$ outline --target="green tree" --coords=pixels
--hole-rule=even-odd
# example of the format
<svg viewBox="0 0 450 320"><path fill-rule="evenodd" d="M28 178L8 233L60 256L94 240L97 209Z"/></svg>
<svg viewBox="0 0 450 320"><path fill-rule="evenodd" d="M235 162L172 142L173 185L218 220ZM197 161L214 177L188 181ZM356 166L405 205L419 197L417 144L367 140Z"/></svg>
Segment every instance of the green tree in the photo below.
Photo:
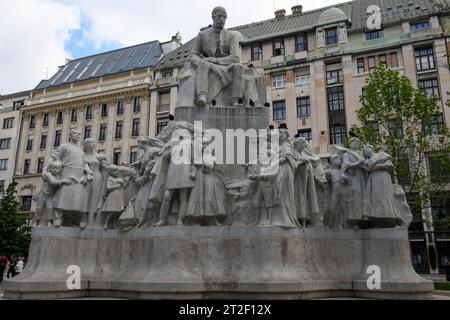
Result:
<svg viewBox="0 0 450 320"><path fill-rule="evenodd" d="M394 182L402 185L413 210L416 222L422 221L421 209L426 208L432 199L433 203L445 202L448 197L448 193L443 192L450 182L450 135L442 120L442 112L437 97L428 95L421 87L415 88L407 77L401 75L396 71L386 69L381 65L370 74L360 99L361 108L356 112L361 125L352 127L352 131L364 142L372 145L378 150L384 151L392 155L395 168L392 174ZM450 219L443 214L436 222L442 227L450 228ZM432 165L428 166L430 160Z"/></svg>
<svg viewBox="0 0 450 320"><path fill-rule="evenodd" d="M31 239L30 228L26 224L25 217L17 212L17 206L18 204L15 198L16 188L17 184L14 180L8 187L4 196L0 202L0 253L4 253L10 255L27 256Z"/></svg>

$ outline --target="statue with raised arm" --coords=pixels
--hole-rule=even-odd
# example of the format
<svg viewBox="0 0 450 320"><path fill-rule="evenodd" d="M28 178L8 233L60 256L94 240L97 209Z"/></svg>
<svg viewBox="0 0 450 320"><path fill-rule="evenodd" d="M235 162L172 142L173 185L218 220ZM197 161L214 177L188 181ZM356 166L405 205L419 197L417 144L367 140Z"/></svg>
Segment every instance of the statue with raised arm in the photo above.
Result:
<svg viewBox="0 0 450 320"><path fill-rule="evenodd" d="M194 106L204 107L208 105L217 105L238 107L263 105L265 101L265 86L260 85L263 81L263 71L241 64L241 50L240 43L244 38L240 32L225 29L225 24L227 17L227 11L222 7L215 7L212 12L213 25L201 30L194 43L190 59L183 69L180 79L180 90L178 98L178 106Z"/></svg>

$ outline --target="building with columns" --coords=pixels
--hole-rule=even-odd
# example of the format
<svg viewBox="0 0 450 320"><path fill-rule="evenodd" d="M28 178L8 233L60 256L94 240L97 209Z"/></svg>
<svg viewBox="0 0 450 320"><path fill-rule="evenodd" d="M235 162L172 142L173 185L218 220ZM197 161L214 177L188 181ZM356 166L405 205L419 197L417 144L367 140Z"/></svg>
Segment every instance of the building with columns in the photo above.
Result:
<svg viewBox="0 0 450 320"><path fill-rule="evenodd" d="M67 143L70 130L77 129L81 132L82 139L91 138L95 139L98 152L106 155L110 163L121 165L136 161L138 155L137 140L139 136L154 135L155 112L151 112L149 88L154 82L156 65L164 55L180 46L179 34L170 41L165 43L155 41L66 62L53 77L42 82L31 92L30 99L21 110L21 119L16 124L21 134L18 144L18 155L13 177L18 183L19 210L31 220L36 206L34 199L41 186L41 176L45 163L60 144Z"/></svg>
<svg viewBox="0 0 450 320"><path fill-rule="evenodd" d="M303 13L302 6L294 6L289 14L284 10L275 11L275 18L232 28L243 34L246 39L242 41L242 62L265 69L268 99L271 104L274 125L286 123L292 136L298 134L310 142L316 152L326 159L348 134L351 126L358 123L356 112L360 106L359 98L369 73L380 63L406 76L416 85L424 87L427 92L439 96L442 113L436 120L436 124L444 124L450 129L450 109L445 107L450 84L449 59L450 41L449 37L450 21L448 14L436 6L437 0L356 0ZM139 135L155 136L167 123L176 106L180 71L189 58L194 40L180 46L175 38L171 50L164 51L162 43L154 42L68 62L55 76L43 82L33 91L30 103L23 108L21 141L15 176L20 185L20 199L24 213L32 214L34 205L25 206L39 189L42 162L50 156L56 146L66 141L70 128L79 128L84 136L96 138L98 152L105 153L112 163L127 164L137 156L136 139ZM411 233L413 264L419 272L440 272L446 257L450 257L450 235L425 223L413 225L415 232ZM450 200L433 204L424 214L429 222L436 215L450 215Z"/></svg>

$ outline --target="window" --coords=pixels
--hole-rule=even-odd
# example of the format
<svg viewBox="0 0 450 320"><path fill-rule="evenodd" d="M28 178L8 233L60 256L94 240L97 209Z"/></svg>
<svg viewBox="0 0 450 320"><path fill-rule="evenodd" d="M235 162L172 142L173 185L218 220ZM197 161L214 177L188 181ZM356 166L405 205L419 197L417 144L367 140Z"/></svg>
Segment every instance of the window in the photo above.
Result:
<svg viewBox="0 0 450 320"><path fill-rule="evenodd" d="M282 56L285 54L284 39L280 38L273 40L273 56Z"/></svg>
<svg viewBox="0 0 450 320"><path fill-rule="evenodd" d="M55 124L59 125L62 125L63 121L63 113L62 111L58 111L57 116L57 123Z"/></svg>
<svg viewBox="0 0 450 320"><path fill-rule="evenodd" d="M102 104L101 109L101 117L107 117L108 115L108 108L107 104L103 103L105 104Z"/></svg>
<svg viewBox="0 0 450 320"><path fill-rule="evenodd" d="M416 30L429 29L430 27L430 22L428 21L421 21L423 22L411 23L410 24L411 30L415 31Z"/></svg>
<svg viewBox="0 0 450 320"><path fill-rule="evenodd" d="M311 129L305 129L303 130L299 129L298 132L298 136L302 138L303 138L310 143L311 143L312 139L312 134Z"/></svg>
<svg viewBox="0 0 450 320"><path fill-rule="evenodd" d="M436 78L432 78L434 79L419 80L418 85L419 83L419 87L423 88L428 98L431 99L440 97L438 79Z"/></svg>
<svg viewBox="0 0 450 320"><path fill-rule="evenodd" d="M338 39L337 28L331 28L333 29L329 29L325 30L325 39L326 45L333 45L338 43Z"/></svg>
<svg viewBox="0 0 450 320"><path fill-rule="evenodd" d="M297 108L297 116L300 117L306 117L310 116L310 98L308 97L304 97L300 98L297 98L296 102Z"/></svg>
<svg viewBox="0 0 450 320"><path fill-rule="evenodd" d="M123 115L124 113L124 101L122 100L118 100L117 103L117 115Z"/></svg>
<svg viewBox="0 0 450 320"><path fill-rule="evenodd" d="M424 129L425 134L429 136L434 135L438 135L443 134L444 128L444 121L442 113L441 115L436 116L432 117L430 125L430 128L424 128L425 130Z"/></svg>
<svg viewBox="0 0 450 320"><path fill-rule="evenodd" d="M450 167L449 158L449 154L442 154L434 153L436 154L431 154L427 156L428 160L428 164L430 180L433 183L450 182L450 173L448 169Z"/></svg>
<svg viewBox="0 0 450 320"><path fill-rule="evenodd" d="M251 47L251 61L258 61L263 59L263 55L262 44L260 43L256 43L258 44L253 44Z"/></svg>
<svg viewBox="0 0 450 320"><path fill-rule="evenodd" d="M343 74L342 70L335 70L333 71L328 71L327 74L327 85L332 85L341 84L343 81Z"/></svg>
<svg viewBox="0 0 450 320"><path fill-rule="evenodd" d="M447 193L443 192L439 192L434 194L430 197L431 206L431 210L433 217L434 220L442 220L450 216L450 195Z"/></svg>
<svg viewBox="0 0 450 320"><path fill-rule="evenodd" d="M381 30L376 30L378 31L373 31L367 32L365 33L366 37L366 40L372 40L382 38L384 37L384 32Z"/></svg>
<svg viewBox="0 0 450 320"><path fill-rule="evenodd" d="M434 52L432 47L428 47L430 48L426 48L416 49L415 51L416 67L418 72L422 71L433 70L435 69L435 65Z"/></svg>
<svg viewBox="0 0 450 320"><path fill-rule="evenodd" d="M140 130L140 119L133 119L132 132L132 136L135 137L139 136Z"/></svg>
<svg viewBox="0 0 450 320"><path fill-rule="evenodd" d="M397 68L399 65L398 57L397 52L392 52L391 54L390 52L390 56L391 66L393 68Z"/></svg>
<svg viewBox="0 0 450 320"><path fill-rule="evenodd" d="M113 160L113 164L116 165L120 165L121 155L121 151L120 149L116 149L115 151L114 149Z"/></svg>
<svg viewBox="0 0 450 320"><path fill-rule="evenodd" d="M40 149L44 149L46 148L47 140L47 134L42 134L41 136L40 145Z"/></svg>
<svg viewBox="0 0 450 320"><path fill-rule="evenodd" d="M43 127L48 127L49 125L49 114L47 113L46 112L43 116Z"/></svg>
<svg viewBox="0 0 450 320"><path fill-rule="evenodd" d="M44 158L39 158L38 161L36 173L38 174L42 174L43 172L45 160Z"/></svg>
<svg viewBox="0 0 450 320"><path fill-rule="evenodd" d="M139 113L141 110L141 98L140 96L138 97L134 97L133 102L133 112L135 113Z"/></svg>
<svg viewBox="0 0 450 320"><path fill-rule="evenodd" d="M11 144L11 138L7 138L5 139L0 139L0 150L2 150L9 149Z"/></svg>
<svg viewBox="0 0 450 320"><path fill-rule="evenodd" d="M0 180L0 198L4 195L5 189L5 180Z"/></svg>
<svg viewBox="0 0 450 320"><path fill-rule="evenodd" d="M107 125L105 124L101 124L100 129L99 137L99 141L105 141L106 139L106 133Z"/></svg>
<svg viewBox="0 0 450 320"><path fill-rule="evenodd" d="M281 88L285 87L286 82L286 78L285 74L281 74L277 75L273 75L272 78L272 87L275 88Z"/></svg>
<svg viewBox="0 0 450 320"><path fill-rule="evenodd" d="M280 120L285 119L286 111L286 106L285 101L275 101L277 102L273 102L273 119L276 120Z"/></svg>
<svg viewBox="0 0 450 320"><path fill-rule="evenodd" d="M307 69L303 69L295 72L295 83L296 85L300 85L309 84L310 82L310 72L309 68Z"/></svg>
<svg viewBox="0 0 450 320"><path fill-rule="evenodd" d="M130 164L137 162L138 158L138 149L137 147L133 147L131 148L130 157Z"/></svg>
<svg viewBox="0 0 450 320"><path fill-rule="evenodd" d="M87 120L91 120L93 116L92 113L92 107L91 105L87 105L85 111L85 119Z"/></svg>
<svg viewBox="0 0 450 320"><path fill-rule="evenodd" d="M365 65L365 63L364 58L358 58L357 61L357 70L358 74L361 74L366 72Z"/></svg>
<svg viewBox="0 0 450 320"><path fill-rule="evenodd" d="M368 68L369 72L370 72L376 69L376 61L375 56L372 56L368 57Z"/></svg>
<svg viewBox="0 0 450 320"><path fill-rule="evenodd" d="M122 121L118 121L116 124L115 139L122 139L122 131L123 125Z"/></svg>
<svg viewBox="0 0 450 320"><path fill-rule="evenodd" d="M296 36L296 52L308 51L308 47L307 34L301 34Z"/></svg>
<svg viewBox="0 0 450 320"><path fill-rule="evenodd" d="M389 121L388 122L388 126L389 134L397 138L402 138L404 134L403 129L403 125L401 121L399 120L391 120Z"/></svg>
<svg viewBox="0 0 450 320"><path fill-rule="evenodd" d="M30 115L30 120L29 127L30 129L34 129L36 124L36 118L33 114L31 117Z"/></svg>
<svg viewBox="0 0 450 320"><path fill-rule="evenodd" d="M30 159L26 159L24 163L23 174L24 175L29 175L30 173L30 167L31 161Z"/></svg>
<svg viewBox="0 0 450 320"><path fill-rule="evenodd" d="M25 104L25 100L21 100L19 101L14 101L13 104L13 110L18 110Z"/></svg>
<svg viewBox="0 0 450 320"><path fill-rule="evenodd" d="M30 212L31 210L32 200L32 196L23 196L22 199L20 209L21 212Z"/></svg>
<svg viewBox="0 0 450 320"><path fill-rule="evenodd" d="M55 133L54 146L54 148L56 148L60 146L61 142L61 130L57 130Z"/></svg>
<svg viewBox="0 0 450 320"><path fill-rule="evenodd" d="M330 144L343 144L344 140L347 135L345 113L345 104L343 88L342 86L335 86L327 89L328 106L329 117L330 139Z"/></svg>
<svg viewBox="0 0 450 320"><path fill-rule="evenodd" d="M77 109L72 109L71 114L71 122L73 123L77 122Z"/></svg>
<svg viewBox="0 0 450 320"><path fill-rule="evenodd" d="M411 182L411 172L409 160L408 158L400 158L399 160L398 158L397 175L398 181L400 185L404 186L408 186Z"/></svg>
<svg viewBox="0 0 450 320"><path fill-rule="evenodd" d="M92 138L91 137L91 128L90 126L86 126L84 132L84 139Z"/></svg>
<svg viewBox="0 0 450 320"><path fill-rule="evenodd" d="M7 170L8 160L9 159L0 159L0 170Z"/></svg>
<svg viewBox="0 0 450 320"><path fill-rule="evenodd" d="M161 72L161 78L168 78L173 76L173 71L171 70L169 71L165 71Z"/></svg>
<svg viewBox="0 0 450 320"><path fill-rule="evenodd" d="M387 69L387 61L386 54L381 54L383 55L379 55L379 61L381 65L382 65L384 69Z"/></svg>
<svg viewBox="0 0 450 320"><path fill-rule="evenodd" d="M14 118L7 118L3 120L3 129L9 129L14 127Z"/></svg>
<svg viewBox="0 0 450 320"><path fill-rule="evenodd" d="M34 136L30 135L29 134L27 142L26 151L31 151L33 148L33 137Z"/></svg>
<svg viewBox="0 0 450 320"><path fill-rule="evenodd" d="M167 118L163 119L159 119L157 123L157 134L159 134L167 125L169 121L169 119Z"/></svg>

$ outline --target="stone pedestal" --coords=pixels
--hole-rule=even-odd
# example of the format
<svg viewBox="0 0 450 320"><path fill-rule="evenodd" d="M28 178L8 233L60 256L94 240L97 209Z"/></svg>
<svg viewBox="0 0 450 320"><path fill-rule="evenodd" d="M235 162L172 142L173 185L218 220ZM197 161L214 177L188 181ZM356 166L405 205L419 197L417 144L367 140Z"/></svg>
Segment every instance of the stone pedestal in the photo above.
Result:
<svg viewBox="0 0 450 320"><path fill-rule="evenodd" d="M39 228L34 230L29 262L23 273L13 280L5 282L5 298L36 299L61 298L76 298L92 296L143 299L303 299L335 297L351 297L393 299L426 299L432 297L433 283L418 276L411 266L407 231L402 229L354 230L332 230L317 228L303 230L266 227L168 227L135 230L125 233L95 229L88 230ZM69 276L66 272L69 265L78 265L81 270L81 290L67 290L66 282ZM366 283L369 276L366 272L368 265L378 265L381 271L381 290L369 290Z"/></svg>

